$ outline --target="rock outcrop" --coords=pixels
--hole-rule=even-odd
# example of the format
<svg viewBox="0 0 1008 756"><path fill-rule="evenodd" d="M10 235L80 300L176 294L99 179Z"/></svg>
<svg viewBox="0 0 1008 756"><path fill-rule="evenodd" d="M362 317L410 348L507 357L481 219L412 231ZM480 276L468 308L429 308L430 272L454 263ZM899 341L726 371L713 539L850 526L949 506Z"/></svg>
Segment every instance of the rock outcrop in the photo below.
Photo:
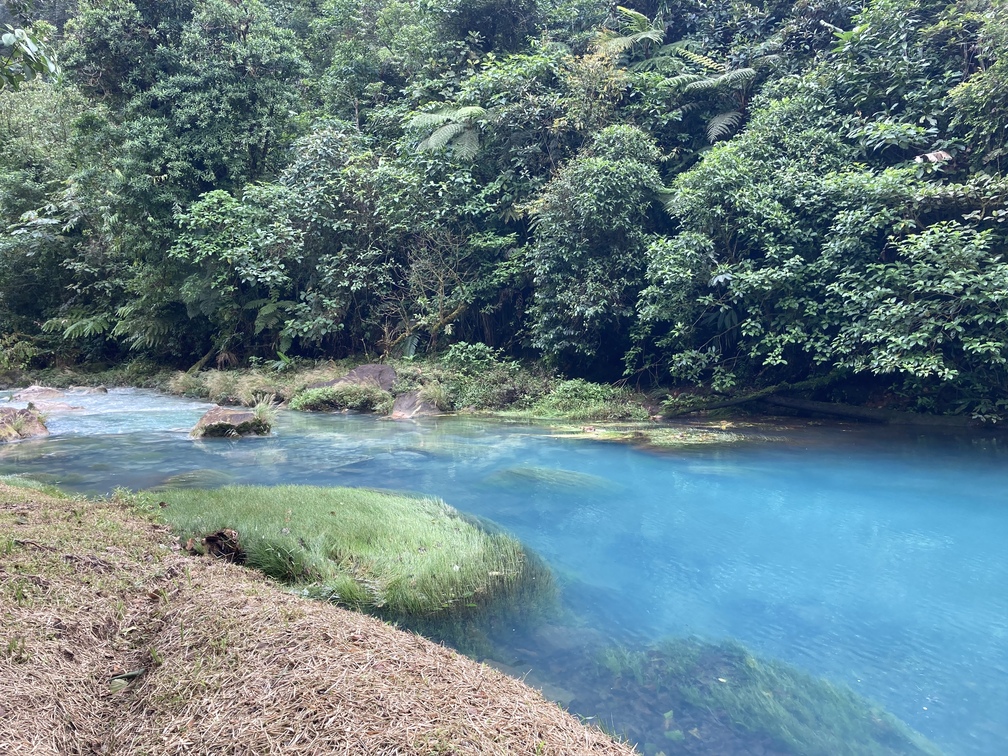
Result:
<svg viewBox="0 0 1008 756"><path fill-rule="evenodd" d="M55 388L38 385L32 385L15 393L11 398L12 401L34 401L48 399L61 398L65 396L64 391Z"/></svg>
<svg viewBox="0 0 1008 756"><path fill-rule="evenodd" d="M0 408L0 443L48 435L49 432L38 413L30 409Z"/></svg>
<svg viewBox="0 0 1008 756"><path fill-rule="evenodd" d="M190 435L195 438L210 437L236 437L252 435L261 436L269 435L271 428L271 424L253 411L216 406L205 413L193 428Z"/></svg>
<svg viewBox="0 0 1008 756"><path fill-rule="evenodd" d="M390 418L395 419L411 419L424 416L433 416L443 414L436 405L422 398L419 391L410 391L395 398Z"/></svg>

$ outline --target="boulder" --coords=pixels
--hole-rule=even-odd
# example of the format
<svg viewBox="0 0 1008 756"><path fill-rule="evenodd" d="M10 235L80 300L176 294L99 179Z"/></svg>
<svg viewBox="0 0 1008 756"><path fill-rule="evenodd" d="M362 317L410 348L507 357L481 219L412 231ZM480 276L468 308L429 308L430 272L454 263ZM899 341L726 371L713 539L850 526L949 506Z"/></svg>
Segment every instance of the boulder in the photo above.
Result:
<svg viewBox="0 0 1008 756"><path fill-rule="evenodd" d="M435 404L421 398L419 391L410 391L395 398L390 418L395 419L411 419L424 416L433 416L443 414Z"/></svg>
<svg viewBox="0 0 1008 756"><path fill-rule="evenodd" d="M365 364L351 370L343 377L330 381L313 384L307 388L315 388L332 387L344 385L375 385L387 392L391 392L393 386L397 378L397 374L391 366L378 364Z"/></svg>
<svg viewBox="0 0 1008 756"><path fill-rule="evenodd" d="M65 412L85 409L81 406L72 405L62 402L54 402L40 401L36 403L35 402L29 403L29 408L39 412L47 414Z"/></svg>
<svg viewBox="0 0 1008 756"><path fill-rule="evenodd" d="M106 386L102 385L101 385L91 387L87 386L72 386L71 390L79 391L85 394L91 395L96 394L107 394L108 390Z"/></svg>
<svg viewBox="0 0 1008 756"><path fill-rule="evenodd" d="M203 415L192 430L190 435L195 438L208 437L235 437L253 435L262 436L269 435L271 428L270 424L259 416L254 411L217 406L212 408Z"/></svg>
<svg viewBox="0 0 1008 756"><path fill-rule="evenodd" d="M49 432L38 413L29 409L0 408L0 443L25 439L40 436L47 436Z"/></svg>
<svg viewBox="0 0 1008 756"><path fill-rule="evenodd" d="M43 399L61 398L65 395L63 391L59 389L37 385L32 385L14 394L11 398L12 401L33 401Z"/></svg>

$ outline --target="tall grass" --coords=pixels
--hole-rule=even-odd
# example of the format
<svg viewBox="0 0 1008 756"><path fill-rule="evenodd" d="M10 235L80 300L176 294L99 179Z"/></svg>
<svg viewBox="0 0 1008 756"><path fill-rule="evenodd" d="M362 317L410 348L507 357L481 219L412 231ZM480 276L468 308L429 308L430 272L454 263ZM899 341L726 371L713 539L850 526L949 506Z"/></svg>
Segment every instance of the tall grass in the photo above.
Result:
<svg viewBox="0 0 1008 756"><path fill-rule="evenodd" d="M370 490L297 486L265 487L231 486L213 490L175 490L158 492L157 499L167 506L155 507L184 539L197 538L228 528L236 531L248 564L315 597L328 599L345 606L394 618L428 618L446 614L464 616L496 602L551 600L556 587L547 568L509 535L493 533L468 520L440 500Z"/></svg>

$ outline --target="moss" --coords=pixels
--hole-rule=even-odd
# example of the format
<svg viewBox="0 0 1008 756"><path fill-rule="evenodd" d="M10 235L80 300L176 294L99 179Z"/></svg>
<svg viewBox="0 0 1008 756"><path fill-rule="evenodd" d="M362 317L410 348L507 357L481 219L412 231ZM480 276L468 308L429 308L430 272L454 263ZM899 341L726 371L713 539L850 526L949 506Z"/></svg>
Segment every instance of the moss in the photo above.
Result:
<svg viewBox="0 0 1008 756"><path fill-rule="evenodd" d="M176 529L185 541L230 529L236 531L246 563L309 595L395 619L457 617L477 613L494 604L552 600L555 590L552 576L544 564L510 536L477 526L440 500L359 489L296 486L264 487L233 486L214 490L174 490L157 493L158 506L149 507Z"/></svg>
<svg viewBox="0 0 1008 756"><path fill-rule="evenodd" d="M938 748L875 704L844 687L810 675L779 661L756 658L737 642L708 643L692 639L678 639L646 651L630 651L617 647L607 649L598 658L599 673L614 686L646 691L648 700L662 724L657 728L671 733L680 730L679 719L695 724L707 717L770 742L775 749L804 756L879 756L939 754Z"/></svg>
<svg viewBox="0 0 1008 756"><path fill-rule="evenodd" d="M393 396L375 385L344 384L335 386L305 389L294 396L289 403L291 409L303 411L335 411L350 410L368 412L388 413L392 408Z"/></svg>
<svg viewBox="0 0 1008 756"><path fill-rule="evenodd" d="M665 449L736 443L743 440L747 437L723 428L707 428L663 425L652 422L646 423L618 424L606 423L588 426L576 425L551 425L554 435L561 437L613 442L630 444L646 448ZM774 440L768 436L761 436L761 440Z"/></svg>

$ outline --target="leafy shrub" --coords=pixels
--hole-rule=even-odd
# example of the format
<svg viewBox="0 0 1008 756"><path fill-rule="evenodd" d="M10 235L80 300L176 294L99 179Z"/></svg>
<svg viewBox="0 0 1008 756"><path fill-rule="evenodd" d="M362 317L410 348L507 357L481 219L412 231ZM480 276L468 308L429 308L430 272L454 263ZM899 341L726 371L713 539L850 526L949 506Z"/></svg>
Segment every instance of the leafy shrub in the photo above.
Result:
<svg viewBox="0 0 1008 756"><path fill-rule="evenodd" d="M647 420L649 415L646 409L633 401L629 391L606 384L598 384L579 379L562 381L548 394L539 399L532 407L533 413L549 416L558 416L576 420Z"/></svg>
<svg viewBox="0 0 1008 756"><path fill-rule="evenodd" d="M309 388L299 393L291 399L289 405L291 409L302 411L332 411L353 410L357 411L387 413L391 408L393 399L391 394L374 385L344 384L329 387Z"/></svg>
<svg viewBox="0 0 1008 756"><path fill-rule="evenodd" d="M447 369L442 379L446 385L455 407L482 410L496 410L515 407L522 408L527 407L544 392L544 381L514 360L505 360L501 351L480 343L462 343L453 344L444 357L443 363Z"/></svg>

